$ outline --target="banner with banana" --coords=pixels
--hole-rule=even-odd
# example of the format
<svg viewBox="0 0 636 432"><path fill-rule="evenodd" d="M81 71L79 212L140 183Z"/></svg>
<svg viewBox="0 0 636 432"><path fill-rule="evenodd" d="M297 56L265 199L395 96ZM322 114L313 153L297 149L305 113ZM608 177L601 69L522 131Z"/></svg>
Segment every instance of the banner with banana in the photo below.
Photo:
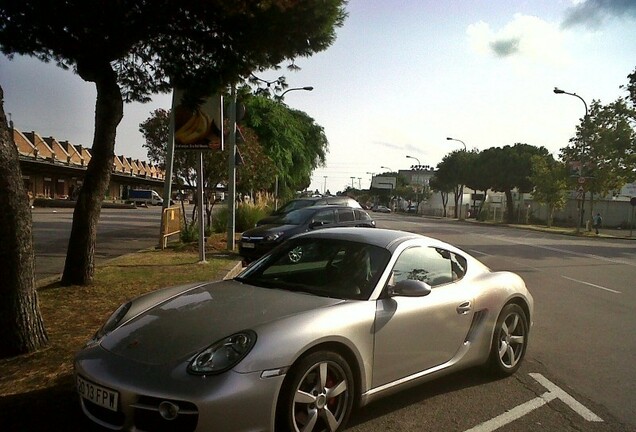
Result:
<svg viewBox="0 0 636 432"><path fill-rule="evenodd" d="M223 97L218 93L204 99L187 97L182 91L175 89L174 102L174 130L175 150L223 150L224 144L223 109Z"/></svg>

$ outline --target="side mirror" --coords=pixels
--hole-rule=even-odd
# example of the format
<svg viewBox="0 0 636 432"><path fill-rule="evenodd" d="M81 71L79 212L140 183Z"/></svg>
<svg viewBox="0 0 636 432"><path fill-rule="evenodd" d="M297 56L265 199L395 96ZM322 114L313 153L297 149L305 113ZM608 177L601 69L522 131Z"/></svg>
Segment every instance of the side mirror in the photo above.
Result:
<svg viewBox="0 0 636 432"><path fill-rule="evenodd" d="M389 294L392 296L419 297L427 296L432 290L431 286L423 282L417 280L409 279L402 280L392 287L389 288Z"/></svg>
<svg viewBox="0 0 636 432"><path fill-rule="evenodd" d="M319 221L312 221L309 225L309 229L315 229L315 228L324 226L326 223L327 222Z"/></svg>

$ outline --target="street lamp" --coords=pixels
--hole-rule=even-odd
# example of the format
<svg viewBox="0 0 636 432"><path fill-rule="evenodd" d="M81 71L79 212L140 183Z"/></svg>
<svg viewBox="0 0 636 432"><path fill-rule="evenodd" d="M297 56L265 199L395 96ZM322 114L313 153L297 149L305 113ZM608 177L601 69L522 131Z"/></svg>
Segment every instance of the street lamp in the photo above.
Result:
<svg viewBox="0 0 636 432"><path fill-rule="evenodd" d="M461 140L450 137L447 137L446 140L456 141L461 143L464 147L464 151L468 150L466 148L466 144Z"/></svg>
<svg viewBox="0 0 636 432"><path fill-rule="evenodd" d="M303 87L292 88L285 90L282 94L277 97L281 100L282 100L284 95L289 92L292 91L300 90L309 91L313 91L314 87L312 86L307 86Z"/></svg>
<svg viewBox="0 0 636 432"><path fill-rule="evenodd" d="M386 169L390 171L390 172L394 172L393 171L391 168L384 166L379 167L382 169Z"/></svg>
<svg viewBox="0 0 636 432"><path fill-rule="evenodd" d="M583 215L583 207L585 200L585 195L586 193L584 189L582 198L579 202L578 210L579 214L577 220L576 233L579 234L582 223ZM588 116L588 107L586 101L580 96L575 93L571 93L555 87L553 91L556 94L564 94L576 97L582 101L584 105L585 109L585 120ZM579 160L580 168L579 177L584 179L583 172L583 162L584 150L581 145L579 157L581 159ZM591 214L591 208L590 211Z"/></svg>
<svg viewBox="0 0 636 432"><path fill-rule="evenodd" d="M418 158L412 156L406 155L406 159L407 158L415 159L417 162L419 168L421 166L421 164Z"/></svg>

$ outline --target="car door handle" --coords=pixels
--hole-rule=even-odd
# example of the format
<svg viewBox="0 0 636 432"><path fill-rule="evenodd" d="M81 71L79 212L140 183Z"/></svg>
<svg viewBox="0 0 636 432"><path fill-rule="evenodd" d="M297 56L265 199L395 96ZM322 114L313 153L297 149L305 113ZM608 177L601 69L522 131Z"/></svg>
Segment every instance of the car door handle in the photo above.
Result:
<svg viewBox="0 0 636 432"><path fill-rule="evenodd" d="M466 314L470 311L472 307L470 301L468 301L461 303L456 309L457 313L461 315Z"/></svg>

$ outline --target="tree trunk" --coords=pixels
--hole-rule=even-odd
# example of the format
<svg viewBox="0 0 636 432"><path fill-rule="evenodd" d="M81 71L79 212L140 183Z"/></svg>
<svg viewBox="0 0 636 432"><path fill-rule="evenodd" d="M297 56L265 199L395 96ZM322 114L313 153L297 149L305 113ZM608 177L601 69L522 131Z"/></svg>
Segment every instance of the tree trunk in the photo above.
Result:
<svg viewBox="0 0 636 432"><path fill-rule="evenodd" d="M443 217L445 218L447 215L447 209L448 197L448 193L446 192L440 192L442 200L443 210Z"/></svg>
<svg viewBox="0 0 636 432"><path fill-rule="evenodd" d="M3 90L0 86L0 239L0 317L0 328L2 332L0 339L0 358L6 358L35 351L47 345L48 339L39 308L37 293L35 289L34 272L35 263L32 236L32 218L27 193L24 187L17 149L13 141L12 133L7 124L3 104Z"/></svg>
<svg viewBox="0 0 636 432"><path fill-rule="evenodd" d="M117 83L116 76L110 65L103 65L84 69L78 64L78 72L85 80L95 82L97 93L95 121L95 129L93 141L92 154L77 201L74 211L72 228L67 253L62 281L62 285L89 285L94 278L95 266L94 260L97 226L101 210L101 205L110 180L111 171L113 166L116 129L123 116L123 103L121 91Z"/></svg>
<svg viewBox="0 0 636 432"><path fill-rule="evenodd" d="M460 187L459 185L454 188L454 205L455 203L454 212L454 218L459 218L459 209L460 193Z"/></svg>
<svg viewBox="0 0 636 432"><path fill-rule="evenodd" d="M506 206L507 212L506 219L507 223L514 223L514 205L512 197L512 191L509 189L505 191L506 201Z"/></svg>

